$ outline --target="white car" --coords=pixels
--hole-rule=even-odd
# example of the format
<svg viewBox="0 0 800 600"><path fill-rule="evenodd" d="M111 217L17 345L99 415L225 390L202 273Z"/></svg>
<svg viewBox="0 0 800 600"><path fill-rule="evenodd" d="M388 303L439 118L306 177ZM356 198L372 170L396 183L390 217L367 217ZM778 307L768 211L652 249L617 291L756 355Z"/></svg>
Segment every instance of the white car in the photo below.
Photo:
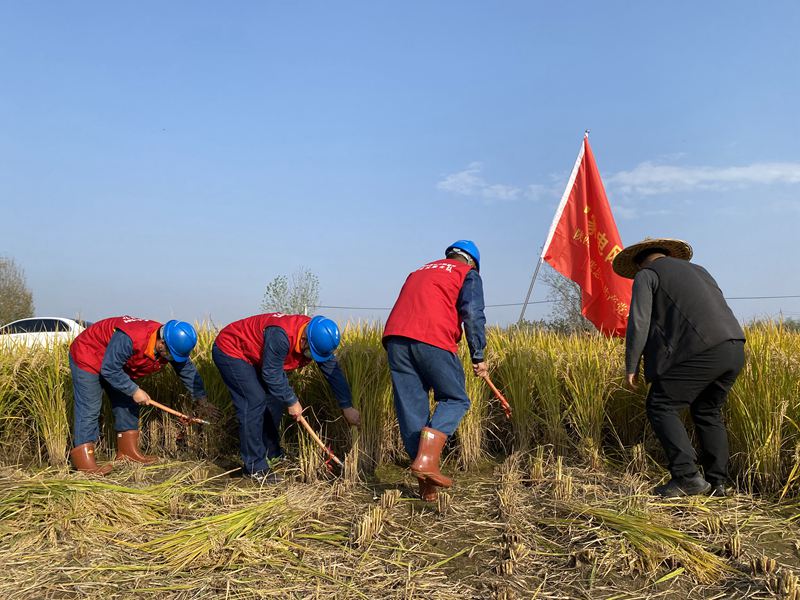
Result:
<svg viewBox="0 0 800 600"><path fill-rule="evenodd" d="M56 344L69 343L91 323L80 320L52 317L38 317L17 320L0 327L0 347L19 346L29 347L38 346L50 347Z"/></svg>

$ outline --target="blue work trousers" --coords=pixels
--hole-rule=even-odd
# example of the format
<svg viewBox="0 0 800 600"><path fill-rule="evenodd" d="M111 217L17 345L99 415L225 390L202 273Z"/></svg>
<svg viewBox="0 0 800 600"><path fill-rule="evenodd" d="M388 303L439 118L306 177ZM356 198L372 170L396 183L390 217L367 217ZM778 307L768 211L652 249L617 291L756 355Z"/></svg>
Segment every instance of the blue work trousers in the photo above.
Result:
<svg viewBox="0 0 800 600"><path fill-rule="evenodd" d="M416 457L421 429L427 426L451 436L471 405L465 389L465 376L461 362L457 354L404 337L392 336L385 343L392 380L395 406L402 438L405 448L412 460ZM432 388L437 403L432 417L430 413L429 392Z"/></svg>
<svg viewBox="0 0 800 600"><path fill-rule="evenodd" d="M270 393L257 368L245 361L231 357L219 349L215 344L212 349L212 358L231 394L233 403L236 409L239 426L240 451L245 475L269 470L267 460L282 456L279 428L285 407L279 399Z"/></svg>
<svg viewBox="0 0 800 600"><path fill-rule="evenodd" d="M74 432L73 443L75 447L88 442L95 443L99 437L99 418L102 405L102 396L104 390L110 398L114 420L114 429L118 432L139 429L139 405L134 402L132 397L112 387L102 376L85 371L76 366L71 356L69 360L73 386L74 398Z"/></svg>

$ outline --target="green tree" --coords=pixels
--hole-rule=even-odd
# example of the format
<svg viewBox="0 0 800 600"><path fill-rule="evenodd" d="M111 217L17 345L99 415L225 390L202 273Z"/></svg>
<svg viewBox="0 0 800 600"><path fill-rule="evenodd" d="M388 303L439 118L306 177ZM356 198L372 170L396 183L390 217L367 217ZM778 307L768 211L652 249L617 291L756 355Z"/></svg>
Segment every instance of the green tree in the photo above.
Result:
<svg viewBox="0 0 800 600"><path fill-rule="evenodd" d="M276 277L267 284L261 305L261 309L265 312L281 312L291 314L302 314L313 309L318 304L319 298L319 278L307 268L302 267L289 277L282 275Z"/></svg>
<svg viewBox="0 0 800 600"><path fill-rule="evenodd" d="M745 323L749 327L756 327L765 326L771 323L777 322L781 324L785 330L796 333L800 333L800 319L789 317L783 317L782 313L774 317L757 318Z"/></svg>
<svg viewBox="0 0 800 600"><path fill-rule="evenodd" d="M800 319L790 317L783 320L784 327L793 332L800 333Z"/></svg>
<svg viewBox="0 0 800 600"><path fill-rule="evenodd" d="M11 257L0 257L0 325L19 319L33 316L34 312L33 296L27 285L23 271Z"/></svg>
<svg viewBox="0 0 800 600"><path fill-rule="evenodd" d="M545 264L541 279L550 289L546 298L553 302L549 317L545 321L547 328L562 333L585 332L595 331L594 325L584 317L581 312L582 296L580 287L575 283L562 275L554 269Z"/></svg>

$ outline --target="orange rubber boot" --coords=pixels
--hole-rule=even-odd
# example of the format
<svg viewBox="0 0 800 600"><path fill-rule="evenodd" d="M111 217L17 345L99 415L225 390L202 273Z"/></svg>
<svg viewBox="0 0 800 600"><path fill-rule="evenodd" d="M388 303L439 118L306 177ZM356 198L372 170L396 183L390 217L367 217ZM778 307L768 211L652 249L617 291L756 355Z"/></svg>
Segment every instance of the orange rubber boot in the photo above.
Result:
<svg viewBox="0 0 800 600"><path fill-rule="evenodd" d="M441 452L447 440L447 435L437 430L425 426L421 431L417 455L410 468L413 474L419 478L427 479L431 483L436 486L447 488L452 486L452 479L443 475L440 471Z"/></svg>
<svg viewBox="0 0 800 600"><path fill-rule="evenodd" d="M436 502L438 499L438 490L436 486L424 478L418 478L419 486L419 495L421 499L427 502Z"/></svg>
<svg viewBox="0 0 800 600"><path fill-rule="evenodd" d="M139 442L140 432L137 430L129 430L127 431L117 432L117 449L116 460L127 460L144 464L146 465L154 463L158 460L157 456L142 454L139 449Z"/></svg>
<svg viewBox="0 0 800 600"><path fill-rule="evenodd" d="M75 468L79 471L105 476L112 471L113 467L109 464L100 466L96 464L95 453L95 445L92 441L80 445L74 448L70 451L70 457Z"/></svg>

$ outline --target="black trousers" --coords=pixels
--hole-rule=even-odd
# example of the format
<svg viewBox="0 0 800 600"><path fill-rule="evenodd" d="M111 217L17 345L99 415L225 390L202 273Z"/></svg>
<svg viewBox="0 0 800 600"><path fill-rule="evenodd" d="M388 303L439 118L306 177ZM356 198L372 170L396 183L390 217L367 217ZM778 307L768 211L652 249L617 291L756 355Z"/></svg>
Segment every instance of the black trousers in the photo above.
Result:
<svg viewBox="0 0 800 600"><path fill-rule="evenodd" d="M697 457L680 416L682 411L689 408L701 449L700 460L706 480L715 485L727 480L729 455L727 434L721 412L731 388L744 365L744 342L740 340L730 340L703 352L680 364L674 366L652 383L646 402L647 416L667 456L670 471L673 478L691 477L698 473Z"/></svg>

